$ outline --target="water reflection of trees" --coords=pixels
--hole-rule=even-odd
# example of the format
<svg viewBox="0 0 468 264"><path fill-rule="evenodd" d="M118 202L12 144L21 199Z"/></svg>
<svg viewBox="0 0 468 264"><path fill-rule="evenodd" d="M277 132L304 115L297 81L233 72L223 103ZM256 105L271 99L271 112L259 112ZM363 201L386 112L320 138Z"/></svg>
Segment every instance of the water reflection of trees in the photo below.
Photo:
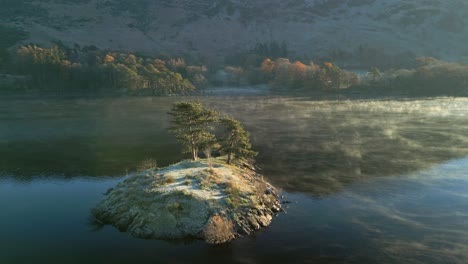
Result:
<svg viewBox="0 0 468 264"><path fill-rule="evenodd" d="M257 161L267 176L279 186L289 191L300 191L320 195L336 191L351 183L365 179L402 174L427 168L433 165L455 158L459 158L468 154L468 138L464 132L467 128L466 119L461 115L452 115L451 111L459 113L460 109L450 105L449 99L432 101L398 102L358 102L344 101L314 102L272 99L258 104L234 105L224 106L246 122L248 128L252 133L254 146L260 153Z"/></svg>
<svg viewBox="0 0 468 264"><path fill-rule="evenodd" d="M254 149L260 153L257 160L265 175L278 186L290 191L308 192L317 196L336 191L354 182L371 178L398 175L427 168L448 160L468 155L468 124L467 120L468 99L445 99L410 101L315 101L253 96L249 97L214 97L200 98L205 105L241 120L251 134ZM181 98L115 99L48 101L40 100L3 102L0 129L0 174L31 177L39 175L89 176L106 175L123 175L128 171L132 171L144 159L155 158L162 167L183 158L179 153L180 147L166 129L168 125L166 114L172 103Z"/></svg>

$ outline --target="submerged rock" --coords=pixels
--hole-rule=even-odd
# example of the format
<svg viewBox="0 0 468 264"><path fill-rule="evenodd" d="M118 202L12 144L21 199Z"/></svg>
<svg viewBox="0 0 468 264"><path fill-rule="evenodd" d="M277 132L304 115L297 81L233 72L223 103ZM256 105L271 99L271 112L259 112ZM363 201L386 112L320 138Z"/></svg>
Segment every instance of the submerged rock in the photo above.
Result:
<svg viewBox="0 0 468 264"><path fill-rule="evenodd" d="M136 237L148 239L180 239L191 237L204 240L210 243L223 243L231 240L241 235L246 235L270 224L275 213L281 210L281 204L277 198L276 190L259 175L250 169L228 165L220 160L185 161L162 169L147 170L140 174L131 176L127 179L108 191L105 198L91 211L94 217L103 224L112 224L121 231L129 232Z"/></svg>

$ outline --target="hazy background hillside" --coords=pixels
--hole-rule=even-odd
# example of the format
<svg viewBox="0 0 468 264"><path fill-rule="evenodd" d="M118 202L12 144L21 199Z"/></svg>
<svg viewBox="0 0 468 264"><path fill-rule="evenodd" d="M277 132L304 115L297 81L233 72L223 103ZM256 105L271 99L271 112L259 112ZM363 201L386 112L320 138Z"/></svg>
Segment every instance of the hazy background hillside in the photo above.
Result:
<svg viewBox="0 0 468 264"><path fill-rule="evenodd" d="M328 57L344 65L372 64L376 60L384 61L389 59L414 55L433 56L448 60L468 61L468 3L463 0L289 0L220 0L216 1L200 0L194 1L180 0L3 0L0 10L0 22L3 28L15 28L24 30L27 34L20 37L23 43L47 44L60 41L67 45L94 45L100 48L137 52L145 54L164 54L185 56L209 62L224 62L226 56L254 48L256 44L274 42L286 44L291 57L306 58ZM11 37L12 33L2 33Z"/></svg>

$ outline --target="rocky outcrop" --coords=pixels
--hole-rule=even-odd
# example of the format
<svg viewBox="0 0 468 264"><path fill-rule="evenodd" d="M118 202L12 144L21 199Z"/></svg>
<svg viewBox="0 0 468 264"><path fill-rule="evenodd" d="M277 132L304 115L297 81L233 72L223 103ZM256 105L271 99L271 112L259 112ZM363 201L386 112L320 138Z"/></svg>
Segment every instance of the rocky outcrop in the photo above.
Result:
<svg viewBox="0 0 468 264"><path fill-rule="evenodd" d="M145 171L140 174L133 175L113 188L109 190L105 197L91 212L97 221L103 224L111 224L121 231L129 232L136 237L148 239L181 239L189 237L205 240L210 243L224 243L242 235L247 235L260 228L268 226L272 221L273 215L281 210L281 205L276 194L276 190L259 175L250 169L237 167L226 164L220 160L215 160L209 163L205 161L185 161L162 169Z"/></svg>

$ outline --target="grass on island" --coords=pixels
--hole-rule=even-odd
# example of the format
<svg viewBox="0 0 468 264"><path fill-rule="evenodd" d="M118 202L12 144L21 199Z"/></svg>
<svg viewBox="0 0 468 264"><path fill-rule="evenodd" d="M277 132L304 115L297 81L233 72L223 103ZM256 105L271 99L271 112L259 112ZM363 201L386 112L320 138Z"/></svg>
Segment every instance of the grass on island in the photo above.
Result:
<svg viewBox="0 0 468 264"><path fill-rule="evenodd" d="M148 159L142 162L139 167L139 171L146 172L146 177L151 177L152 183L152 188L156 189L163 188L174 188L174 191L182 191L187 194L202 192L217 192L221 193L224 201L231 209L239 209L239 207L258 207L267 202L264 194L268 187L267 183L253 172L235 165L226 163L224 156L218 158L200 159L196 161L190 160L185 160L174 164L164 168L157 168L156 160ZM174 173L180 169L182 174ZM245 180L249 184L242 184Z"/></svg>

